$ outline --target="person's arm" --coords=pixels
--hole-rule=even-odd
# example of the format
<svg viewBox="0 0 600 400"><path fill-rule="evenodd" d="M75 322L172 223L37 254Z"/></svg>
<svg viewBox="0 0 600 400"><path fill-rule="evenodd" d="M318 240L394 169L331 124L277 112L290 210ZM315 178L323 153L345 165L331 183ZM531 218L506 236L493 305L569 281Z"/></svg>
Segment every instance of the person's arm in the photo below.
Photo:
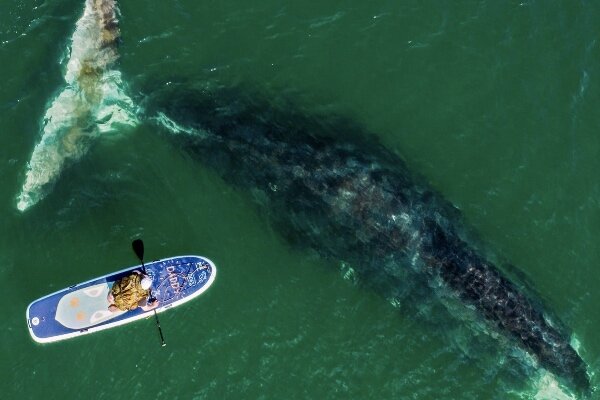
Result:
<svg viewBox="0 0 600 400"><path fill-rule="evenodd" d="M154 301L150 302L149 304L148 299L147 297L143 299L137 304L145 311L148 311L153 309L157 307L159 303L158 299L155 298Z"/></svg>

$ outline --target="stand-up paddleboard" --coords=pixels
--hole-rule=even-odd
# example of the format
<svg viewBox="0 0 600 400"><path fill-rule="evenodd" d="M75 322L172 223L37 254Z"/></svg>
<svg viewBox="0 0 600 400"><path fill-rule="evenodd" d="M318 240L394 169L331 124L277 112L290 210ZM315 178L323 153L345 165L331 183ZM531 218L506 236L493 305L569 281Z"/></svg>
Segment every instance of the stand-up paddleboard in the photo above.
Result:
<svg viewBox="0 0 600 400"><path fill-rule="evenodd" d="M115 281L136 271L142 272L142 266L138 265L76 285L41 298L33 302L28 306L26 315L29 332L34 340L41 343L58 341L122 325L152 315L153 311L144 311L139 307L134 310L113 312L109 311L107 296ZM182 304L198 296L208 289L214 281L216 274L215 265L209 259L198 256L179 256L145 264L146 273L152 280L152 295L159 300L159 306L154 310L158 313Z"/></svg>

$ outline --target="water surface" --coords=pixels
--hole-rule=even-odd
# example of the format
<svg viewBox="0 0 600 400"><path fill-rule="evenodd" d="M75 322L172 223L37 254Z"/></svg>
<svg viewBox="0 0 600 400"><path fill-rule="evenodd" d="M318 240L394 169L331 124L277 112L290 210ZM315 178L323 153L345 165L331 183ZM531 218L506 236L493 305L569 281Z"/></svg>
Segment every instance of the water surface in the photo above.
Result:
<svg viewBox="0 0 600 400"><path fill-rule="evenodd" d="M250 399L535 398L555 398L550 384L524 364L522 353L480 331L465 326L440 310L423 307L420 314L405 313L405 305L393 305L352 280L343 265L290 247L255 209L248 195L225 184L213 172L157 135L157 126L145 122L116 140L98 141L83 160L64 171L50 195L24 214L14 208L31 152L38 141L45 109L61 89L69 38L83 10L83 1L28 1L0 3L0 220L0 278L4 302L0 390L3 398L111 398ZM198 1L145 2L134 0L121 3L122 46L119 66L133 99L141 103L148 91L171 80L236 85L247 83L268 96L283 93L309 111L342 113L363 126L459 208L484 242L500 257L516 265L551 311L571 328L592 374L600 368L599 299L600 224L598 171L600 167L599 99L599 5L592 2L401 1L322 1L317 3L266 0L254 5L240 1ZM168 347L161 348L152 320L52 345L37 345L28 337L24 310L32 300L72 284L137 263L129 242L138 235L145 239L147 259L195 253L212 258L220 274L212 289L193 303L160 316Z"/></svg>

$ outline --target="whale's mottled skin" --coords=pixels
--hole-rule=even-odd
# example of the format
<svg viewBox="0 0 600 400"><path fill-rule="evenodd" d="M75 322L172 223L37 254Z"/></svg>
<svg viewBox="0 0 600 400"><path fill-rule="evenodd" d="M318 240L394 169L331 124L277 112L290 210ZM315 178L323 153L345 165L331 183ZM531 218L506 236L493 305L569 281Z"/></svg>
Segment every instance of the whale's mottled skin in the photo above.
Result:
<svg viewBox="0 0 600 400"><path fill-rule="evenodd" d="M18 210L24 211L33 206L44 197L65 166L86 154L97 138L104 135L115 133L120 127L137 125L137 117L133 103L124 90L120 71L114 68L118 57L118 46L120 35L118 23L118 10L115 0L86 0L83 14L77 23L69 48L69 56L64 75L65 85L59 94L50 104L43 118L42 136L34 149L27 167L24 183L18 196L16 206Z"/></svg>
<svg viewBox="0 0 600 400"><path fill-rule="evenodd" d="M294 112L271 110L267 104L257 105L250 95L244 101L238 93L173 90L155 95L159 120L183 143L186 150L220 173L226 181L249 190L290 239L316 250L323 256L350 261L360 276L392 285L402 277L402 269L409 268L431 281L442 282L454 295L537 359L542 367L578 388L588 390L589 382L585 364L569 343L568 335L550 324L539 306L507 279L495 266L463 239L457 225L457 211L438 194L411 174L399 158L377 145L365 145L346 133L344 123L322 124Z"/></svg>

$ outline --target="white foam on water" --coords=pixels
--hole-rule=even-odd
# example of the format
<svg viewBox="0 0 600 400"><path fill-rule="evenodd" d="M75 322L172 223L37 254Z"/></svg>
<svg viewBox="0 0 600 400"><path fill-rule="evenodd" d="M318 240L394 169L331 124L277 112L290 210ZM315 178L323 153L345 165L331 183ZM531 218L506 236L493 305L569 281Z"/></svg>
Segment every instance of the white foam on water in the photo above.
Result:
<svg viewBox="0 0 600 400"><path fill-rule="evenodd" d="M579 398L567 388L559 383L553 374L544 369L540 369L536 376L532 381L531 387L525 392L520 392L510 391L510 393L515 395L518 398L525 400L576 400Z"/></svg>
<svg viewBox="0 0 600 400"><path fill-rule="evenodd" d="M65 86L48 108L43 119L42 137L35 147L27 167L25 179L21 192L17 197L17 209L23 212L40 201L68 163L79 159L86 154L96 138L115 133L126 127L136 126L139 122L137 116L137 109L130 97L126 94L120 71L110 68L117 58L116 48L102 44L106 34L102 25L102 15L94 9L94 0L87 0L83 15L76 24L76 28L71 40L70 53L65 72Z"/></svg>
<svg viewBox="0 0 600 400"><path fill-rule="evenodd" d="M571 337L570 344L573 349L579 354L581 355L580 350L581 352L581 342L578 337L574 334Z"/></svg>
<svg viewBox="0 0 600 400"><path fill-rule="evenodd" d="M172 133L177 134L185 133L186 134L203 136L203 133L199 131L192 128L185 127L179 124L170 118L162 112L158 112L156 117L152 118Z"/></svg>
<svg viewBox="0 0 600 400"><path fill-rule="evenodd" d="M561 387L555 378L551 373L544 371L540 378L535 386L536 390L536 393L534 397L535 400L547 400L551 399L556 400L576 400L577 398L572 394L567 391Z"/></svg>

